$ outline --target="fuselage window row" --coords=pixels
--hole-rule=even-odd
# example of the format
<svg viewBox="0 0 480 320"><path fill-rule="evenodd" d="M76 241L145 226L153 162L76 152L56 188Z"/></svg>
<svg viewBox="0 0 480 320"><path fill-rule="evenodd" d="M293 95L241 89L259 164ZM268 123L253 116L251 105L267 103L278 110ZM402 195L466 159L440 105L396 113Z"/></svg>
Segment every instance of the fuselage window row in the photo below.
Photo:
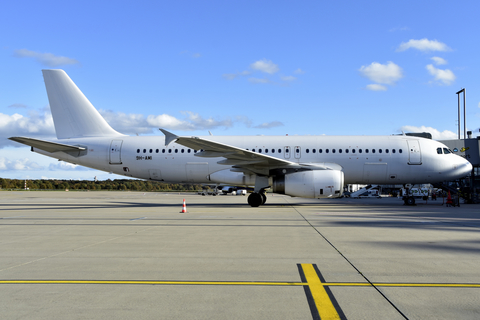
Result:
<svg viewBox="0 0 480 320"><path fill-rule="evenodd" d="M192 149L168 149L168 153L172 153L172 151L175 153L186 153L191 153ZM437 148L437 154L448 154L452 152L445 148ZM376 149L358 149L359 154L363 153L363 151L368 154L371 150L371 153L376 153ZM336 153L337 149L325 149L325 154L326 153ZM273 154L277 152L281 155L282 151L281 149L276 150L272 148L270 152ZM262 153L263 150L265 153L269 153L269 149L258 149L258 153ZM356 154L357 149L351 149L351 153ZM310 153L310 149L309 148L305 149L305 153ZM311 149L312 153L317 153L317 149ZM324 151L323 149L318 149L318 153L323 153ZM392 149L391 153L395 154L397 149ZM296 153L300 153L300 148L295 149ZM162 149L161 153L166 153L167 151L166 149ZM343 149L338 149L338 153L343 153ZM350 153L350 149L345 149L345 153ZM383 149L378 149L378 153L383 153ZM385 153L390 153L390 149L385 149ZM153 154L153 149L149 149L148 152ZM161 151L157 148L154 153L158 153ZM141 149L137 149L137 153L141 153L142 151ZM403 153L402 149L398 149L398 153ZM257 152L255 148L250 150L253 152ZM147 153L147 149L143 149L143 153ZM285 153L289 153L289 149L285 149ZM198 150L193 150L193 153L197 153ZM204 150L199 150L200 151Z"/></svg>

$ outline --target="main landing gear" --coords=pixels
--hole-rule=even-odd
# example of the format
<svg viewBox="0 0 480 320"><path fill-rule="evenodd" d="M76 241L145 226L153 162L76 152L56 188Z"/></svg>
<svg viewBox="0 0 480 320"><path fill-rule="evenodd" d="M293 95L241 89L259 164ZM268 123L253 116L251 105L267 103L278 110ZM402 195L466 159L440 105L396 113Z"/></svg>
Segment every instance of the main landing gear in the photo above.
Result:
<svg viewBox="0 0 480 320"><path fill-rule="evenodd" d="M260 193L254 192L248 196L248 204L252 207L258 207L261 205L265 204L267 198L264 192L258 192Z"/></svg>

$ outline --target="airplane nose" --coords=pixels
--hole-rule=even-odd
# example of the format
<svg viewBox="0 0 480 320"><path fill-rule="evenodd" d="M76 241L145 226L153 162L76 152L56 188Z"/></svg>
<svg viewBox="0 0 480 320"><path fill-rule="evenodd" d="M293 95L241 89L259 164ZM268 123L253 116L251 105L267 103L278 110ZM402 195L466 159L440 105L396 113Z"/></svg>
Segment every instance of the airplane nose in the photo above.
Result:
<svg viewBox="0 0 480 320"><path fill-rule="evenodd" d="M462 178L467 176L470 175L473 168L472 164L467 160L464 160L466 159L460 157L461 159L458 164L455 165L454 168L459 178Z"/></svg>

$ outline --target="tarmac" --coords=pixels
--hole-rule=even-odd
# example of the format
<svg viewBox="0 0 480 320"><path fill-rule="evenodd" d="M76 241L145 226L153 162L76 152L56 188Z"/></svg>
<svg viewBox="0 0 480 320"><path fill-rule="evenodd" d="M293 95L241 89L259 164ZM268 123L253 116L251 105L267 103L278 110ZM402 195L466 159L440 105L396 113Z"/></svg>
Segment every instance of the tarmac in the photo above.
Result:
<svg viewBox="0 0 480 320"><path fill-rule="evenodd" d="M194 194L125 192L67 192L1 191L0 199L0 318L5 319L323 319L480 319L480 205L444 206L441 201L417 201L417 206L407 207L397 198L367 199L304 199L270 194L266 204L257 208L249 207L245 196L203 196ZM187 212L181 213L184 198Z"/></svg>

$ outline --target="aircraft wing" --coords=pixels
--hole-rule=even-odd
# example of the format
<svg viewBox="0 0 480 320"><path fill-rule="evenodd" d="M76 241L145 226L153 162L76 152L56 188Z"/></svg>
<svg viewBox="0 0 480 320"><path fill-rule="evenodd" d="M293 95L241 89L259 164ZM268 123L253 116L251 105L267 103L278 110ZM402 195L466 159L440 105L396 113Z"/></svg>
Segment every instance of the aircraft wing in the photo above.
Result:
<svg viewBox="0 0 480 320"><path fill-rule="evenodd" d="M195 150L204 150L195 154L195 156L212 158L219 157L226 158L217 162L219 164L232 166L240 171L249 171L264 174L270 170L279 169L292 169L323 170L338 169L339 166L335 164L301 164L283 159L278 158L229 145L201 138L197 137L185 137L177 136L163 129L159 129L166 135L165 144L167 145L174 141L179 144Z"/></svg>
<svg viewBox="0 0 480 320"><path fill-rule="evenodd" d="M65 152L80 151L84 151L85 149L84 147L74 146L59 143L24 137L10 137L9 140L15 141L32 147L46 151L52 153L61 151Z"/></svg>

